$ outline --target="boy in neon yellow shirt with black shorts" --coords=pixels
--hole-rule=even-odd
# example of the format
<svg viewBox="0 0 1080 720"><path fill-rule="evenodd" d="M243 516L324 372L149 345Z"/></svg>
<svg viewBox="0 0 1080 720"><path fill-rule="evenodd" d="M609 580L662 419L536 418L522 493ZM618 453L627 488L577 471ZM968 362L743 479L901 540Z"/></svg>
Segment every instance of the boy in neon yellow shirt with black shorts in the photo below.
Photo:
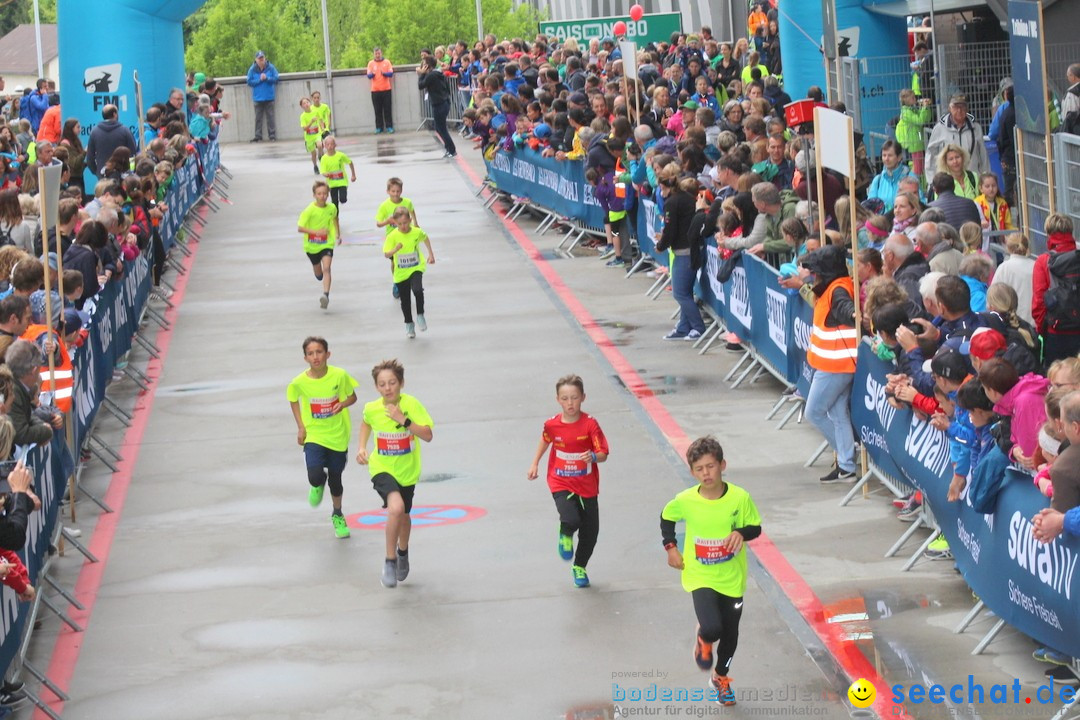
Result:
<svg viewBox="0 0 1080 720"><path fill-rule="evenodd" d="M344 153L336 150L336 138L332 135L327 135L323 140L324 153L319 162L320 171L330 188L330 202L338 208L337 227L337 234L341 238L340 219L341 205L347 203L348 182L356 182L356 174L354 162ZM350 177L346 179L345 171L346 165L349 169Z"/></svg>
<svg viewBox="0 0 1080 720"><path fill-rule="evenodd" d="M318 113L312 109L310 100L305 97L299 101L302 112L300 118L300 125L304 133L305 147L310 154L315 174L320 174L318 159L319 153L322 149L321 140L321 121Z"/></svg>
<svg viewBox="0 0 1080 720"><path fill-rule="evenodd" d="M761 535L761 518L749 494L744 489L723 481L722 474L726 467L721 446L713 436L707 436L694 441L687 450L686 457L692 473L699 484L681 492L664 507L661 516L661 531L669 566L681 570L683 588L691 594L698 623L693 657L700 668L707 671L713 666L714 645L717 641L715 665L711 678L710 698L728 707L736 702L728 672L736 648L748 571L744 543ZM678 521L686 521L683 552L679 551L674 527Z"/></svg>
<svg viewBox="0 0 1080 720"><path fill-rule="evenodd" d="M337 208L328 202L331 190L324 180L316 180L313 186L314 201L304 210L299 218L297 232L304 234L304 250L311 264L316 279L323 283L323 294L320 299L320 306L324 309L328 307L331 282L331 268L334 245L339 243L337 229Z"/></svg>
<svg viewBox="0 0 1080 720"><path fill-rule="evenodd" d="M317 115L320 121L320 131L323 138L332 133L331 117L332 113L329 105L321 103L321 94L317 91L311 92L311 99L312 103L311 108Z"/></svg>
<svg viewBox="0 0 1080 720"><path fill-rule="evenodd" d="M404 367L396 360L387 360L372 368L372 376L381 398L365 404L359 438L358 463L369 466L373 487L383 500L383 507L387 509L386 534L386 555L381 581L385 587L392 588L408 577L410 567L408 550L411 528L411 512L415 488L421 473L421 450L418 441L430 442L433 437L433 421L425 408L415 397L404 394ZM373 452L368 452L368 442L373 434L375 439Z"/></svg>
<svg viewBox="0 0 1080 720"><path fill-rule="evenodd" d="M297 427L297 442L304 450L310 487L309 502L314 509L321 503L326 485L330 487L333 509L331 518L337 538L347 538L350 534L341 509L343 491L341 477L347 462L347 454L351 425L348 409L357 399L354 389L359 383L343 370L327 364L330 354L327 341L321 337L311 336L304 340L302 347L309 369L294 378L287 387L287 395Z"/></svg>
<svg viewBox="0 0 1080 720"><path fill-rule="evenodd" d="M408 339L415 338L415 326L424 332L427 328L424 300L423 273L427 265L436 263L429 238L420 228L412 226L410 222L410 211L404 207L399 207L394 213L395 228L387 235L383 248L384 256L391 259L393 267L393 279L398 290ZM414 295L416 299L416 322L414 327L412 309L412 299ZM419 247L421 242L426 246L428 254L426 261Z"/></svg>
<svg viewBox="0 0 1080 720"><path fill-rule="evenodd" d="M375 218L377 227L385 227L387 235L395 228L394 213L398 207L405 207L409 210L412 225L419 225L412 201L408 198L403 197L403 181L396 177L391 177L387 182L387 188L388 198L378 207ZM393 298L399 298L399 290L395 282L392 289ZM393 274L393 263L390 268Z"/></svg>

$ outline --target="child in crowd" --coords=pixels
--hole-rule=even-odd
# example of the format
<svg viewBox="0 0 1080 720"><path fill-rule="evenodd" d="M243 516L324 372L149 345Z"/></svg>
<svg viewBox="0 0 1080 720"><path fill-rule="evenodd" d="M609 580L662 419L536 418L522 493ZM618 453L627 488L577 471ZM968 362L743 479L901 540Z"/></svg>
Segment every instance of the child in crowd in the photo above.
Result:
<svg viewBox="0 0 1080 720"><path fill-rule="evenodd" d="M395 228L389 232L384 242L383 251L384 256L392 261L394 282L397 287L408 338L415 338L415 326L422 331L426 331L426 326L423 284L423 274L427 264L435 264L435 259L429 238L420 228L411 225L411 211L405 207L398 207L394 212L393 217ZM416 320L414 327L412 301L414 295L416 299ZM424 255L419 248L421 242L425 245L428 253L426 261Z"/></svg>
<svg viewBox="0 0 1080 720"><path fill-rule="evenodd" d="M309 503L314 509L321 503L326 485L330 487L333 507L331 519L337 538L347 538L350 534L341 506L343 492L341 477L347 463L347 454L351 425L348 409L357 399L354 389L359 383L341 368L328 365L330 354L327 341L323 337L311 336L303 340L302 347L305 361L309 364L309 368L292 380L287 389L287 395L297 427L297 442L304 450L309 486Z"/></svg>
<svg viewBox="0 0 1080 720"><path fill-rule="evenodd" d="M400 206L409 210L411 222L414 226L418 224L417 218L413 204L409 198L403 197L403 181L396 177L391 177L387 182L388 198L382 202L377 210L375 219L377 227L385 227L387 236L394 230L394 213ZM394 298L399 298L399 292L396 282L391 290ZM390 268L393 274L393 262Z"/></svg>
<svg viewBox="0 0 1080 720"><path fill-rule="evenodd" d="M621 267L627 264L632 254L632 250L625 204L628 192L627 183L619 182L613 169L603 173L602 168L589 168L586 172L586 181L595 187L594 196L599 203L605 215L605 229L607 237L607 245L601 254L600 259L615 256L606 263L606 267ZM605 143L620 142L610 137Z"/></svg>
<svg viewBox="0 0 1080 720"><path fill-rule="evenodd" d="M668 556L668 566L682 571L682 587L691 594L698 624L693 655L698 667L707 671L715 665L711 678L711 698L728 707L736 703L728 673L738 641L738 632L748 574L745 544L761 535L761 518L751 497L745 490L724 480L723 474L726 468L722 447L714 437L708 436L694 441L687 450L686 456L691 472L698 484L677 494L664 508L661 515L662 540ZM679 520L686 522L684 549L680 552L676 536L676 524Z"/></svg>
<svg viewBox="0 0 1080 720"><path fill-rule="evenodd" d="M379 398L365 404L359 436L358 464L369 466L373 487L380 496L387 511L385 538L386 555L381 580L384 587L392 588L406 579L410 571L409 546L411 531L411 512L416 484L421 475L421 449L416 439L429 443L433 438L433 422L426 408L414 397L404 393L404 367L395 359L381 362L372 369L372 375ZM369 452L368 443L373 434L375 439L373 451Z"/></svg>
<svg viewBox="0 0 1080 720"><path fill-rule="evenodd" d="M713 111L714 115L718 115L720 110L718 101L710 86L708 78L704 75L699 75L695 80L695 93L691 99L701 108L707 107Z"/></svg>
<svg viewBox="0 0 1080 720"><path fill-rule="evenodd" d="M1046 497L1053 497L1053 487L1050 474L1052 465L1060 453L1062 442L1066 439L1061 414L1061 402L1070 391L1064 388L1057 388L1047 393L1045 400L1045 405L1047 421L1039 432L1039 447L1035 452L1033 460L1037 471L1033 482Z"/></svg>
<svg viewBox="0 0 1080 720"><path fill-rule="evenodd" d="M316 113L319 119L319 126L320 132L323 138L332 133L332 123L331 125L332 114L330 106L321 102L321 94L317 91L311 92L311 110Z"/></svg>
<svg viewBox="0 0 1080 720"><path fill-rule="evenodd" d="M899 99L901 104L900 119L896 128L896 138L903 149L912 156L912 168L916 177L922 177L924 173L925 153L925 140L923 136L923 127L933 121L931 100L927 98L917 99L915 93L910 89L900 90Z"/></svg>
<svg viewBox="0 0 1080 720"><path fill-rule="evenodd" d="M356 182L356 174L354 162L344 153L336 150L336 138L328 134L323 140L324 153L319 162L320 172L326 180L330 190L330 201L338 210L338 214L335 220L337 224L337 234L341 238L340 217L341 206L347 202L348 182ZM350 175L348 181L345 176L345 166L349 167Z"/></svg>
<svg viewBox="0 0 1080 720"><path fill-rule="evenodd" d="M304 250L312 266L315 278L322 283L323 293L320 299L320 308L327 309L331 284L331 267L335 243L339 243L337 231L337 207L329 203L330 189L327 183L321 179L316 181L313 186L314 201L301 213L296 231L304 235Z"/></svg>
<svg viewBox="0 0 1080 720"><path fill-rule="evenodd" d="M521 115L516 120L515 131L513 135L513 144L515 148L522 148L526 146L532 135L532 128L528 117Z"/></svg>
<svg viewBox="0 0 1080 720"><path fill-rule="evenodd" d="M597 421L580 409L586 397L582 378L572 374L560 378L556 383L556 399L563 411L545 422L539 445L527 474L529 481L537 478L540 459L551 445L546 476L560 519L558 549L560 557L567 562L573 560L572 573L576 587L588 587L590 583L586 568L597 541L599 526L598 499L599 474L597 464L607 461L609 454L608 442ZM575 554L573 539L575 532L578 536L578 546Z"/></svg>
<svg viewBox="0 0 1080 720"><path fill-rule="evenodd" d="M306 151L310 154L315 174L320 174L318 159L322 149L321 138L320 119L318 113L312 110L310 99L305 97L298 102L302 110L300 117L300 125L304 133Z"/></svg>
<svg viewBox="0 0 1080 720"><path fill-rule="evenodd" d="M990 231L1009 230L1015 230L1009 206L1005 199L1000 196L997 175L988 172L980 175L979 180L980 193L974 200L979 209L982 220L982 228Z"/></svg>

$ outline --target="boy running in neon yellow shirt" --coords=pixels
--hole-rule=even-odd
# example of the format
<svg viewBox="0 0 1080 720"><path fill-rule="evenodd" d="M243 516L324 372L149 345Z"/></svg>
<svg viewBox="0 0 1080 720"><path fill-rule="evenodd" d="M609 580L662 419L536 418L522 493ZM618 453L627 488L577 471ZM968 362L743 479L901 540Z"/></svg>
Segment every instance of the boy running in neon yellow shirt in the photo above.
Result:
<svg viewBox="0 0 1080 720"><path fill-rule="evenodd" d="M358 463L369 466L372 483L387 510L386 533L386 554L381 581L385 587L392 588L408 577L410 567L408 550L411 528L411 513L415 488L421 473L421 449L417 439L429 443L433 437L433 421L424 406L414 397L403 393L404 368L396 359L381 362L371 370L375 386L381 397L365 404L359 438ZM375 437L373 452L368 452L368 440Z"/></svg>
<svg viewBox="0 0 1080 720"><path fill-rule="evenodd" d="M409 210L412 225L419 225L412 201L402 196L403 188L403 181L396 177L391 177L387 182L387 188L388 198L377 209L375 221L377 227L385 227L387 235L394 229L394 213L397 208L404 206ZM399 298L399 289L395 283L392 290L393 298ZM393 263L391 263L391 271L393 274Z"/></svg>
<svg viewBox="0 0 1080 720"><path fill-rule="evenodd" d="M336 219L338 237L341 238L340 217L341 206L347 202L348 182L356 182L356 174L354 162L344 153L336 150L336 138L330 134L323 139L324 154L319 161L319 168L330 189L330 201L338 210L338 215ZM349 169L350 178L346 179L345 171L346 165Z"/></svg>
<svg viewBox="0 0 1080 720"><path fill-rule="evenodd" d="M300 125L304 133L305 147L310 154L315 174L319 174L318 155L322 148L321 141L320 119L317 112L313 111L311 107L311 101L306 97L301 99L299 103L302 110L300 118Z"/></svg>
<svg viewBox="0 0 1080 720"><path fill-rule="evenodd" d="M383 254L392 261L394 282L398 290L408 339L415 338L415 331L412 309L412 296L416 298L416 324L422 332L427 330L425 315L423 273L427 265L436 263L429 238L423 230L410 224L410 211L404 207L399 207L394 213L395 228L387 235L383 248ZM419 248L421 242L427 247L427 261Z"/></svg>
<svg viewBox="0 0 1080 720"><path fill-rule="evenodd" d="M314 201L305 209L299 218L297 232L304 234L304 250L311 264L316 279L323 283L323 294L320 299L320 306L324 309L328 307L331 282L331 268L334 245L339 242L337 231L337 209L333 204L329 204L330 189L327 183L321 179L316 181L313 186Z"/></svg>
<svg viewBox="0 0 1080 720"><path fill-rule="evenodd" d="M330 354L325 338L310 336L303 341L302 347L309 369L294 378L288 386L287 395L298 430L297 441L304 451L310 487L309 502L314 509L321 503L326 485L330 487L333 509L331 518L337 538L347 538L350 534L341 507L343 491L341 479L346 463L351 426L348 408L358 401L354 389L359 383L342 369L327 364Z"/></svg>
<svg viewBox="0 0 1080 720"><path fill-rule="evenodd" d="M324 139L328 135L332 133L331 124L331 109L329 105L321 103L321 94L317 91L311 93L311 99L312 103L311 108L318 115L320 122L320 131Z"/></svg>
<svg viewBox="0 0 1080 720"><path fill-rule="evenodd" d="M761 519L750 495L744 489L723 481L722 474L726 467L721 446L713 436L707 436L694 441L687 450L686 457L692 473L699 484L681 492L664 507L661 516L661 531L669 566L682 571L682 585L691 594L698 623L693 657L700 668L707 671L713 666L714 646L719 640L709 697L724 705L735 705L735 697L728 672L738 641L738 631L747 579L747 561L744 543L761 535ZM685 521L684 550L680 553L676 539L675 526L678 521Z"/></svg>

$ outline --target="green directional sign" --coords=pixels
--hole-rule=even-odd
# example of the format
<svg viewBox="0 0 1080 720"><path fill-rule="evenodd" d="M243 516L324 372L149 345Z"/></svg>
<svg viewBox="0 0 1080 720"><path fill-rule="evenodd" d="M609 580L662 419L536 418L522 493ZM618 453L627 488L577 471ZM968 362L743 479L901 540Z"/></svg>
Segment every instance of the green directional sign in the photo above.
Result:
<svg viewBox="0 0 1080 720"><path fill-rule="evenodd" d="M571 38L586 42L594 38L600 39L605 36L614 37L613 27L615 23L621 21L627 24L626 40L635 40L639 47L649 43L668 42L672 33L682 31L682 13L645 14L641 20L634 22L627 16L621 16L560 21L556 20L541 22L539 27L542 34L556 38L561 41Z"/></svg>

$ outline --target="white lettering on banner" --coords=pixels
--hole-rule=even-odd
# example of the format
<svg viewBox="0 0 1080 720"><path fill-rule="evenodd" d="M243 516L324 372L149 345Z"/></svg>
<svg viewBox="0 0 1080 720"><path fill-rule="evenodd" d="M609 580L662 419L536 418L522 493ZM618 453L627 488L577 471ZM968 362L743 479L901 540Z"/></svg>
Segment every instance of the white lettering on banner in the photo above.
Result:
<svg viewBox="0 0 1080 720"><path fill-rule="evenodd" d="M732 281L730 295L728 299L728 304L734 317L748 329L752 326L752 313L750 305L750 296L748 280L744 268L737 266L731 277Z"/></svg>
<svg viewBox="0 0 1080 720"><path fill-rule="evenodd" d="M559 181L557 190L559 194L569 201L575 203L579 201L579 191L577 183L563 176L559 176Z"/></svg>
<svg viewBox="0 0 1080 720"><path fill-rule="evenodd" d="M492 160L492 164L495 169L507 173L511 173L510 160L509 156L503 153L496 152Z"/></svg>
<svg viewBox="0 0 1080 720"><path fill-rule="evenodd" d="M1037 21L1033 20L1025 21L1025 20L1013 18L1011 21L1012 25L1013 35L1020 37L1038 39L1038 30Z"/></svg>
<svg viewBox="0 0 1080 720"><path fill-rule="evenodd" d="M705 268L705 272L707 276L712 293L720 303L724 303L723 285L717 280L717 274L719 270L720 261L718 248L710 245L706 247L707 253Z"/></svg>
<svg viewBox="0 0 1080 720"><path fill-rule="evenodd" d="M645 208L646 216L646 231L649 238L655 247L657 237L655 228L657 211L657 205L651 201L643 201L641 206ZM718 297L722 298L722 293L716 293ZM715 277L715 272L712 276Z"/></svg>
<svg viewBox="0 0 1080 720"><path fill-rule="evenodd" d="M981 552L981 548L977 539L972 533L968 532L961 519L958 517L957 522L958 536L961 542L971 555L974 562L978 565Z"/></svg>
<svg viewBox="0 0 1080 720"><path fill-rule="evenodd" d="M809 347L812 328L802 317L796 316L794 320L793 329L794 341L797 348L804 353Z"/></svg>
<svg viewBox="0 0 1080 720"><path fill-rule="evenodd" d="M1025 594L1010 577L1008 582L1009 588L1009 597L1010 601L1041 620L1047 624L1059 630L1063 630L1059 619L1055 611L1042 605L1035 597Z"/></svg>
<svg viewBox="0 0 1080 720"><path fill-rule="evenodd" d="M541 167L537 169L537 183L542 186L548 188L557 193L559 192L560 178L559 174L552 170Z"/></svg>
<svg viewBox="0 0 1080 720"><path fill-rule="evenodd" d="M944 473L950 462L949 444L947 434L935 428L927 422L914 417L910 425L905 443L905 449L911 457L919 462L929 471L938 477Z"/></svg>
<svg viewBox="0 0 1080 720"><path fill-rule="evenodd" d="M535 183L536 181L536 166L528 162L514 158L512 162L512 172L513 176Z"/></svg>
<svg viewBox="0 0 1080 720"><path fill-rule="evenodd" d="M1041 582L1059 594L1064 593L1066 599L1071 599L1071 590L1078 557L1069 549L1058 544L1057 540L1045 545L1034 538L1032 530L1032 523L1018 510L1011 516L1009 526L1008 553L1011 559Z"/></svg>
<svg viewBox="0 0 1080 720"><path fill-rule="evenodd" d="M600 203L594 198L594 189L592 185L586 184L584 186L584 204L600 207Z"/></svg>
<svg viewBox="0 0 1080 720"><path fill-rule="evenodd" d="M111 346L113 333L112 318L112 314L106 311L102 314L98 324L99 331L98 336L100 343L100 350L103 352Z"/></svg>
<svg viewBox="0 0 1080 720"><path fill-rule="evenodd" d="M115 326L118 332L128 324L126 294L126 283L117 294L114 303Z"/></svg>
<svg viewBox="0 0 1080 720"><path fill-rule="evenodd" d="M615 33L613 29L616 20L602 22L598 21L592 22L584 21L579 24L562 24L542 25L542 31L545 35L557 37L561 42L570 37L579 40L586 40L608 36L614 37ZM648 22L645 18L635 22L629 19L624 21L626 26L626 37L630 38L649 35Z"/></svg>
<svg viewBox="0 0 1080 720"><path fill-rule="evenodd" d="M884 436L875 430L864 426L861 429L861 436L863 444L876 447L888 453L888 446Z"/></svg>
<svg viewBox="0 0 1080 720"><path fill-rule="evenodd" d="M26 557L36 556L35 550L39 537L44 529L46 516L44 509L52 506L56 490L54 486L51 456L51 450L40 451L39 457L43 467L34 468L37 470L34 485L42 504L42 511L29 513L27 529Z"/></svg>
<svg viewBox="0 0 1080 720"><path fill-rule="evenodd" d="M787 336L785 324L787 298L784 294L767 287L767 297L766 295L770 338L786 357L787 351Z"/></svg>
<svg viewBox="0 0 1080 720"><path fill-rule="evenodd" d="M885 387L868 374L866 378L866 393L864 397L865 408L876 413L885 432L889 432L896 413L896 408L889 404L885 392Z"/></svg>
<svg viewBox="0 0 1080 720"><path fill-rule="evenodd" d="M78 419L77 427L85 427L92 411L98 404L94 359L92 355L94 348L92 343L85 346L90 352L81 353L78 367L82 368L85 363L85 372L75 372L76 397L74 405Z"/></svg>

